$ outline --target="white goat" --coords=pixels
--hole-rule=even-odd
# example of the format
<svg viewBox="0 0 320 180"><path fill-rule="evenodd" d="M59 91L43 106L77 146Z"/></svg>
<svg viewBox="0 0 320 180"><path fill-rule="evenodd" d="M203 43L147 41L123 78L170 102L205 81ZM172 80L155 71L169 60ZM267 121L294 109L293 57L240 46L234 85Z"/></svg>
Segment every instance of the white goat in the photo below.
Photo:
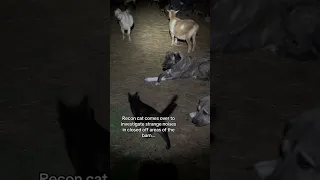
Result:
<svg viewBox="0 0 320 180"><path fill-rule="evenodd" d="M196 44L196 35L199 29L199 25L195 22L193 20L189 19L182 20L176 17L176 13L179 11L170 10L166 10L169 12L169 17L170 21L169 24L169 28L171 36L172 41L171 45L177 45L177 39L186 40L188 47L188 52L189 54L191 50L194 51ZM191 44L191 37L192 39L192 46Z"/></svg>
<svg viewBox="0 0 320 180"><path fill-rule="evenodd" d="M127 30L127 33L129 41L131 41L131 29L133 25L134 21L132 16L128 10L122 11L119 8L114 11L115 16L119 21L120 26L123 37L123 41L125 38L124 31Z"/></svg>
<svg viewBox="0 0 320 180"><path fill-rule="evenodd" d="M134 5L136 5L136 0L124 0L124 5L126 6L128 3L133 2Z"/></svg>

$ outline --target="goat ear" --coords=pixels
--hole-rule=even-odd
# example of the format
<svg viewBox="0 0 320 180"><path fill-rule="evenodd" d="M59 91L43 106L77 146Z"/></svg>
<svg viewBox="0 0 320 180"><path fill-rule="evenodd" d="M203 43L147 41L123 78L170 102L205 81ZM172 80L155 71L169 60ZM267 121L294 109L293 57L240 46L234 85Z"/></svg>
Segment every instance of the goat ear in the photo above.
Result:
<svg viewBox="0 0 320 180"><path fill-rule="evenodd" d="M178 10L174 12L176 13L174 14L176 14L180 11Z"/></svg>
<svg viewBox="0 0 320 180"><path fill-rule="evenodd" d="M170 10L167 9L167 12L170 13Z"/></svg>

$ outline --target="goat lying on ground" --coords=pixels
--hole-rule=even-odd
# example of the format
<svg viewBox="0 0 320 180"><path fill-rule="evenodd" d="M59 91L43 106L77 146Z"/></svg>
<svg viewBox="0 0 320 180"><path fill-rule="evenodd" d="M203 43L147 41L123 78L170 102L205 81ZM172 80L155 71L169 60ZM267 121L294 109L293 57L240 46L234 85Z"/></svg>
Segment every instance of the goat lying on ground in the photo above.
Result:
<svg viewBox="0 0 320 180"><path fill-rule="evenodd" d="M170 21L169 24L169 28L171 36L172 41L171 45L177 45L177 39L186 40L188 47L188 52L189 54L191 50L194 51L196 44L196 36L199 29L199 25L195 22L193 20L189 19L182 20L176 17L176 15L178 11L171 10L167 10L169 13L169 17ZM191 45L191 37L193 42L192 43L192 48Z"/></svg>
<svg viewBox="0 0 320 180"><path fill-rule="evenodd" d="M130 10L121 11L118 7L114 12L115 16L118 20L120 25L122 34L123 36L123 40L125 39L125 35L124 34L126 29L128 37L129 41L131 41L131 28L132 28L134 23L133 18L129 11Z"/></svg>

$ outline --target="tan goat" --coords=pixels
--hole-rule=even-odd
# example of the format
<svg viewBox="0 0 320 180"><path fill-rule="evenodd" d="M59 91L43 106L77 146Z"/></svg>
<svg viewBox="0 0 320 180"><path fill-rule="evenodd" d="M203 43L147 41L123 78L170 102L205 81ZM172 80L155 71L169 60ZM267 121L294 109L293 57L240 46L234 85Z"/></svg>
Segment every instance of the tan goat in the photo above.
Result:
<svg viewBox="0 0 320 180"><path fill-rule="evenodd" d="M176 17L176 13L179 11L170 10L166 10L169 12L169 17L170 21L169 24L169 28L171 36L172 41L171 45L177 45L177 39L184 40L186 40L188 47L188 52L189 54L191 50L194 51L196 44L196 35L199 29L199 25L195 22L193 20L189 19L182 20ZM193 42L192 43L192 47L191 44L191 37Z"/></svg>

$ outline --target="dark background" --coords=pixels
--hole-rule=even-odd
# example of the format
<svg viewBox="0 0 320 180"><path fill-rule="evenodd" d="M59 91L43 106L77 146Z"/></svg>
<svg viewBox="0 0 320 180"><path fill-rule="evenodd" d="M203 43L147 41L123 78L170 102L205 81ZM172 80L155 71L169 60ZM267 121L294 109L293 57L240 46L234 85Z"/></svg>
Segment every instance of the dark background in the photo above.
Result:
<svg viewBox="0 0 320 180"><path fill-rule="evenodd" d="M74 173L64 147L64 138L57 122L56 100L60 98L67 103L78 104L82 98L84 94L88 94L90 103L96 111L96 119L103 127L108 128L109 104L109 47L108 22L103 18L109 16L109 1L61 1L9 1L1 3L1 33L2 55L0 62L0 138L1 143L0 154L1 168L0 173L2 179L37 179L39 171L57 175L65 175Z"/></svg>
<svg viewBox="0 0 320 180"><path fill-rule="evenodd" d="M108 1L60 1L43 2L35 1L15 1L1 2L1 32L2 56L0 62L1 73L0 80L0 129L1 153L0 160L2 164L0 171L2 178L7 180L16 179L37 179L39 170L55 174L72 174L72 168L63 146L63 137L56 120L56 99L60 98L72 103L78 103L84 94L88 94L92 105L96 110L96 119L103 127L108 128L109 108L109 72L109 29L106 17L110 14ZM211 54L212 60L212 72L214 76L212 82L211 95L214 102L218 107L218 116L214 130L217 140L211 147L211 178L227 180L239 179L252 180L256 178L255 173L244 169L257 161L273 159L277 154L284 121L291 119L305 110L319 105L320 76L318 62L301 62L293 60L259 52L230 55Z"/></svg>

